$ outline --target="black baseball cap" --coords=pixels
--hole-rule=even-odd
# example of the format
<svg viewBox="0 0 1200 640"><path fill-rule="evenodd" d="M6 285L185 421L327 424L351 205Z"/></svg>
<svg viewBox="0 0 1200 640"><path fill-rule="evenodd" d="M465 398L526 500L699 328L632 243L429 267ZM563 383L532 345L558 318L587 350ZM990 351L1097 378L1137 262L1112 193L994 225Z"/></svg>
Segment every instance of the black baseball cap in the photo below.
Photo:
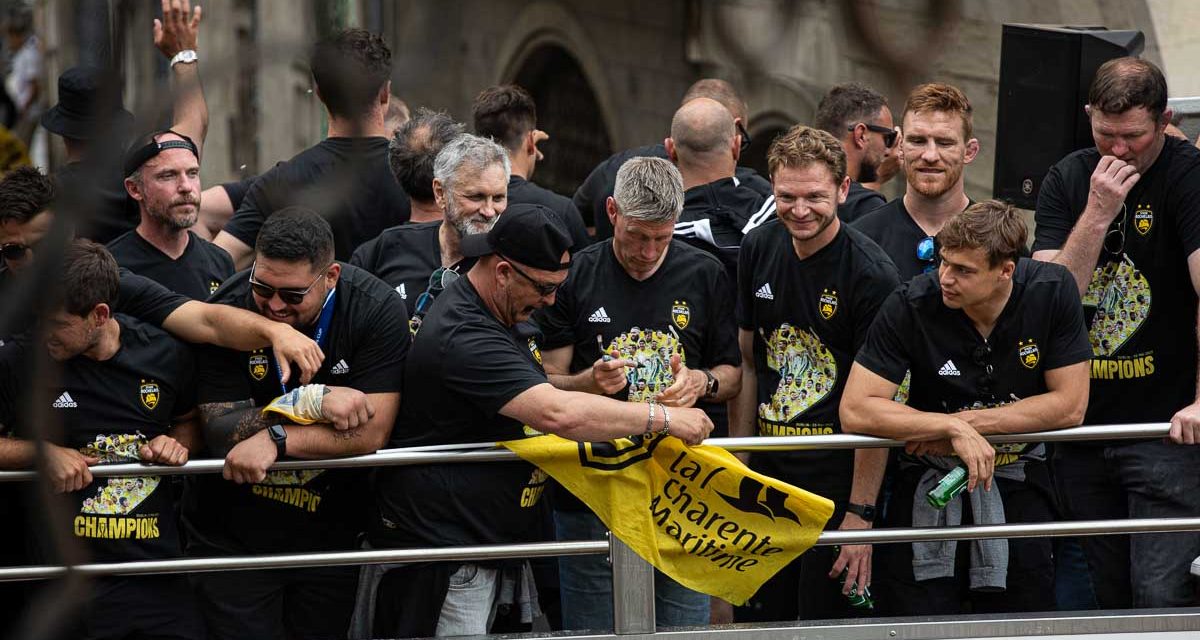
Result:
<svg viewBox="0 0 1200 640"><path fill-rule="evenodd" d="M492 229L485 234L472 234L463 238L460 249L464 257L475 258L496 253L524 265L546 271L557 271L569 268L570 262L560 262L562 255L572 245L572 240L550 209L541 205L531 204L516 204L508 207L498 218Z"/></svg>
<svg viewBox="0 0 1200 640"><path fill-rule="evenodd" d="M153 132L142 137L132 145L125 155L123 166L125 176L129 176L146 162L166 150L176 148L186 149L199 159L199 152L193 140L187 136L172 130L168 129ZM180 140L155 141L157 137L165 134L172 134L178 136Z"/></svg>

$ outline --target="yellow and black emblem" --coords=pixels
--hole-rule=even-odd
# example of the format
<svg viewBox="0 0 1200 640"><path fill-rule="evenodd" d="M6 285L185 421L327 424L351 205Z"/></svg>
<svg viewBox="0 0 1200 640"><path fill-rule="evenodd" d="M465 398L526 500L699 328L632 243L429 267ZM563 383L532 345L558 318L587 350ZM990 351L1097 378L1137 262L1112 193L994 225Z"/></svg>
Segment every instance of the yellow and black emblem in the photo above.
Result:
<svg viewBox="0 0 1200 640"><path fill-rule="evenodd" d="M1153 212L1149 204L1138 204L1134 216L1134 227L1140 235L1145 236L1150 232L1153 224Z"/></svg>
<svg viewBox="0 0 1200 640"><path fill-rule="evenodd" d="M209 290L210 295L216 292L219 287L220 287L221 283L215 280L210 280L209 286Z"/></svg>
<svg viewBox="0 0 1200 640"><path fill-rule="evenodd" d="M1018 342L1018 357L1022 365L1029 369L1035 369L1040 360L1040 352L1038 346L1032 338L1028 340L1023 340Z"/></svg>
<svg viewBox="0 0 1200 640"><path fill-rule="evenodd" d="M530 337L528 340L528 347L534 359L538 365L542 365L542 355L539 347L534 337Z"/></svg>
<svg viewBox="0 0 1200 640"><path fill-rule="evenodd" d="M838 306L838 298L836 290L824 289L819 299L819 312L822 318L829 320L836 314Z"/></svg>
<svg viewBox="0 0 1200 640"><path fill-rule="evenodd" d="M143 379L140 384L139 393L141 402L147 409L151 410L155 409L159 402L160 396L160 388L157 382L153 380L147 380Z"/></svg>
<svg viewBox="0 0 1200 640"><path fill-rule="evenodd" d="M690 308L685 300L675 300L671 310L671 315L672 321L678 329L682 330L686 329L690 322Z"/></svg>
<svg viewBox="0 0 1200 640"><path fill-rule="evenodd" d="M255 381L262 381L266 376L268 368L268 359L264 353L260 351L254 351L249 358L249 372Z"/></svg>

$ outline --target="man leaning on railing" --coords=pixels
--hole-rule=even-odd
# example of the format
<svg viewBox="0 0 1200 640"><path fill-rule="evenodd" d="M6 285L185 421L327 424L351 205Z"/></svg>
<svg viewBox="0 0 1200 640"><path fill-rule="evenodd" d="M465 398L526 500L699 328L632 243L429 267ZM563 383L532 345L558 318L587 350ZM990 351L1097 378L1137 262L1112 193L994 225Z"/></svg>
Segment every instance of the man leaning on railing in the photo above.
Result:
<svg viewBox="0 0 1200 640"><path fill-rule="evenodd" d="M1028 236L1024 222L1014 208L994 200L975 204L948 221L938 235L941 262L937 271L916 277L896 290L881 308L850 373L840 410L844 430L910 441L900 459L884 527L954 526L961 523L1048 522L1055 520L1051 483L1042 443L990 446L983 435L1043 431L1079 425L1087 405L1089 347L1076 287L1067 268L1017 257ZM1042 611L1055 609L1054 568L1051 539L1025 539L883 545L876 553L876 604L884 615L950 615L963 613L963 602L970 601L972 612ZM912 371L908 405L892 400L906 371ZM955 498L957 487L946 485L960 475L969 492Z"/></svg>

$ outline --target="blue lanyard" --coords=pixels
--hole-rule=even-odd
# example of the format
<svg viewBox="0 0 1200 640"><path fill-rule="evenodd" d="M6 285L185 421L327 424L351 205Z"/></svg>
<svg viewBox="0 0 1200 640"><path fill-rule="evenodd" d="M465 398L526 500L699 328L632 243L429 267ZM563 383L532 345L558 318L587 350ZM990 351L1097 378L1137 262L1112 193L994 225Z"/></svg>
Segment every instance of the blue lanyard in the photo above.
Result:
<svg viewBox="0 0 1200 640"><path fill-rule="evenodd" d="M317 344L323 351L328 335L328 331L331 324L335 304L336 294L336 288L333 288L328 294L323 304L317 325L312 338ZM274 362L276 373L281 385L282 392L285 394L289 391L285 383L277 362Z"/></svg>

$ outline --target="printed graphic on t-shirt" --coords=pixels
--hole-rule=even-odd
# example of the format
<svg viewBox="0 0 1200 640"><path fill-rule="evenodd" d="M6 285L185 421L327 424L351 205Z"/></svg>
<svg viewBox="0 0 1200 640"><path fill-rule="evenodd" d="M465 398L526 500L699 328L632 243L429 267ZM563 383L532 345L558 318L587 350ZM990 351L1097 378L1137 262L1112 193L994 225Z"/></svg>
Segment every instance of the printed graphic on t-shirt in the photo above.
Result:
<svg viewBox="0 0 1200 640"><path fill-rule="evenodd" d="M1127 255L1122 260L1108 263L1097 267L1087 291L1082 300L1083 306L1096 308L1088 335L1096 356L1113 356L1136 333L1149 314L1152 300L1151 289L1148 281Z"/></svg>
<svg viewBox="0 0 1200 640"><path fill-rule="evenodd" d="M816 333L784 323L765 337L767 365L779 374L780 381L769 403L761 403L759 407L759 417L770 422L789 424L822 400L834 389L837 379L837 365L833 354L820 340Z"/></svg>
<svg viewBox="0 0 1200 640"><path fill-rule="evenodd" d="M107 478L102 484L98 481L84 491L93 490L93 494L83 500L74 523L74 532L77 537L94 538L149 539L159 538L157 513L129 517L133 511L154 493L160 483L160 478L156 476L139 477L119 477ZM93 441L78 449L82 455L98 458L101 464L139 462L139 448L147 443L146 437L139 433L129 434L98 434ZM107 518L94 516L122 516Z"/></svg>
<svg viewBox="0 0 1200 640"><path fill-rule="evenodd" d="M637 364L627 369L628 393L628 400L632 402L643 402L652 399L670 387L675 382L671 366L671 355L678 355L682 364L686 364L683 347L673 326L666 332L648 328L644 329L635 326L613 339L605 349L605 353L619 352L621 358L633 361Z"/></svg>
<svg viewBox="0 0 1200 640"><path fill-rule="evenodd" d="M251 491L253 495L276 501L290 506L310 512L317 512L322 498L320 493L307 485L326 471L322 469L305 469L303 470L285 470L268 472L262 483L252 485Z"/></svg>

